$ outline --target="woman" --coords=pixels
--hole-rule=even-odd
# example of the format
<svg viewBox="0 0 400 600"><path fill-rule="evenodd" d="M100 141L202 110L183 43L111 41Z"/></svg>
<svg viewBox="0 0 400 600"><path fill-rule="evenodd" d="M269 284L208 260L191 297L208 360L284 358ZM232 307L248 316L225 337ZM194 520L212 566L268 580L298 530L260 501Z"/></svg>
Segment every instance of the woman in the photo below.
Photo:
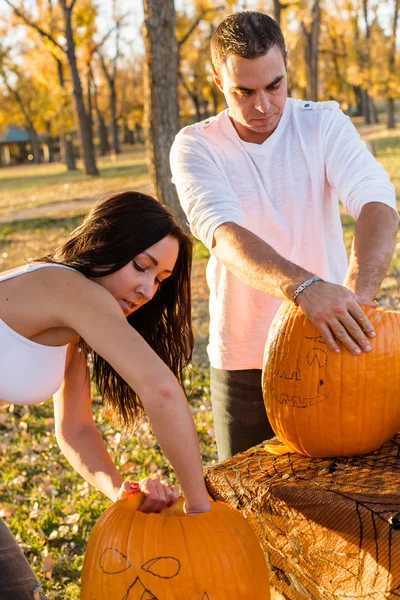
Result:
<svg viewBox="0 0 400 600"><path fill-rule="evenodd" d="M22 404L34 404L54 395L56 435L60 448L74 468L90 483L114 501L140 490L147 495L141 509L145 512L160 512L164 506L172 504L178 497L177 488L165 486L156 478L148 478L140 482L124 481L113 464L92 417L87 356L89 350L93 356L93 377L99 391L118 423L131 430L143 408L149 417L159 443L177 473L184 493L186 512L193 515L210 509L204 482L198 445L193 421L181 384L182 370L190 358L193 342L190 324L190 293L191 243L163 206L151 197L134 192L125 192L108 198L97 204L64 244L46 257L0 276L0 400ZM0 521L0 599L19 600L44 597L39 586L22 553L4 523Z"/></svg>

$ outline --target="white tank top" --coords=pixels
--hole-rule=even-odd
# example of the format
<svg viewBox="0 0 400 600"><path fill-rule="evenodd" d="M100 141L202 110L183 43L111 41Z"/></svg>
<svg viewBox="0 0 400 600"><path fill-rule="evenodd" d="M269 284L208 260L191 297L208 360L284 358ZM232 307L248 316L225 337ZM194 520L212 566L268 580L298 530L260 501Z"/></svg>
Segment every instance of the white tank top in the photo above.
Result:
<svg viewBox="0 0 400 600"><path fill-rule="evenodd" d="M68 345L60 346L48 346L29 340L15 331L0 319L0 400L16 404L34 404L42 402L48 399L60 388L64 375L66 354ZM44 267L60 267L72 269L63 265L57 265L50 263L32 263L0 275L0 282Z"/></svg>

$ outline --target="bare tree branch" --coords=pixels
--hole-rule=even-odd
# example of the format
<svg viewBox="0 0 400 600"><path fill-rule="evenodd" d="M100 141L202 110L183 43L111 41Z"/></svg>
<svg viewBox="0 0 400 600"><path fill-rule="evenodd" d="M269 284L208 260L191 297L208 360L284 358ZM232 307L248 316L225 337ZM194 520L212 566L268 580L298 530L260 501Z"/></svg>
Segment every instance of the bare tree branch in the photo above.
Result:
<svg viewBox="0 0 400 600"><path fill-rule="evenodd" d="M36 22L31 19L23 12L17 7L9 0L4 0L12 9L16 16L17 16L23 20L25 24L31 27L37 31L42 37L46 38L50 41L57 47L64 52L66 51L64 47L57 42L54 37L39 26Z"/></svg>
<svg viewBox="0 0 400 600"><path fill-rule="evenodd" d="M92 57L103 45L109 37L111 34L116 28L113 26L103 37L99 43L95 44L91 50L90 51Z"/></svg>
<svg viewBox="0 0 400 600"><path fill-rule="evenodd" d="M198 17L193 23L189 29L180 40L177 40L178 48L180 49L183 44L187 41L193 32L204 18L208 12L214 11L219 11L224 9L224 5L223 7L222 5L214 8L209 8L203 9L200 13Z"/></svg>
<svg viewBox="0 0 400 600"><path fill-rule="evenodd" d="M32 126L32 121L29 114L26 110L25 105L18 91L18 90L15 89L11 87L7 79L6 73L2 70L1 74L5 85L9 92L13 95L19 106L25 118L26 122L28 126Z"/></svg>
<svg viewBox="0 0 400 600"><path fill-rule="evenodd" d="M71 13L73 9L76 2L76 0L72 0L69 6L66 1L67 0L58 0L60 5L64 11Z"/></svg>

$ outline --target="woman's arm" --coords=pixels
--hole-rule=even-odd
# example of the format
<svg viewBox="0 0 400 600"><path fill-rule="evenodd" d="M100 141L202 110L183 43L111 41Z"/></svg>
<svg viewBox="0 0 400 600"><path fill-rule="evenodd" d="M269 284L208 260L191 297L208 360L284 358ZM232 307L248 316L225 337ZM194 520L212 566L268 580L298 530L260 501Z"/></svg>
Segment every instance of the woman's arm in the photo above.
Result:
<svg viewBox="0 0 400 600"><path fill-rule="evenodd" d="M61 388L54 396L55 427L57 440L61 450L74 468L81 476L115 502L119 490L123 483L123 478L118 472L110 458L100 433L97 429L93 420L90 392L90 379L84 356L80 351L79 345L70 344L68 351L66 372Z"/></svg>
<svg viewBox="0 0 400 600"><path fill-rule="evenodd" d="M114 501L137 491L145 492L146 498L140 509L143 512L157 512L170 502L174 502L178 497L178 492L174 485L170 488L163 486L157 478L147 478L138 483L124 481L110 458L102 437L95 425L92 413L89 374L84 357L78 345L70 344L67 356L67 363L65 375L61 388L54 396L55 425L57 441L61 450L75 470L92 485Z"/></svg>
<svg viewBox="0 0 400 600"><path fill-rule="evenodd" d="M153 430L161 447L177 474L183 489L187 512L194 513L209 510L209 502L204 480L196 432L190 409L183 391L174 375L144 340L127 322L116 300L101 286L73 272L56 273L52 270L53 274L42 278L43 286L35 290L35 296L42 311L46 311L47 322L54 327L68 327L74 329L88 344L95 351L111 364L114 368L137 393L151 422ZM112 494L116 484L112 476L104 483Z"/></svg>

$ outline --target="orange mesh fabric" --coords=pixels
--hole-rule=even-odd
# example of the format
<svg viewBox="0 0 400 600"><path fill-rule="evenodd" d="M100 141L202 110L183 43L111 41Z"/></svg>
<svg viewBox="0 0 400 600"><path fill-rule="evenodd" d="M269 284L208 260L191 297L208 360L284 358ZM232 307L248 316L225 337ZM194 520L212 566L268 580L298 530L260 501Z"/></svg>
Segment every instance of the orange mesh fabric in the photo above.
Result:
<svg viewBox="0 0 400 600"><path fill-rule="evenodd" d="M277 456L266 451L262 444L206 470L206 482L211 496L242 510L256 532L266 554L271 571L270 584L289 600L400 599L400 433L393 438L376 451L359 457L343 458L310 458L296 453Z"/></svg>

